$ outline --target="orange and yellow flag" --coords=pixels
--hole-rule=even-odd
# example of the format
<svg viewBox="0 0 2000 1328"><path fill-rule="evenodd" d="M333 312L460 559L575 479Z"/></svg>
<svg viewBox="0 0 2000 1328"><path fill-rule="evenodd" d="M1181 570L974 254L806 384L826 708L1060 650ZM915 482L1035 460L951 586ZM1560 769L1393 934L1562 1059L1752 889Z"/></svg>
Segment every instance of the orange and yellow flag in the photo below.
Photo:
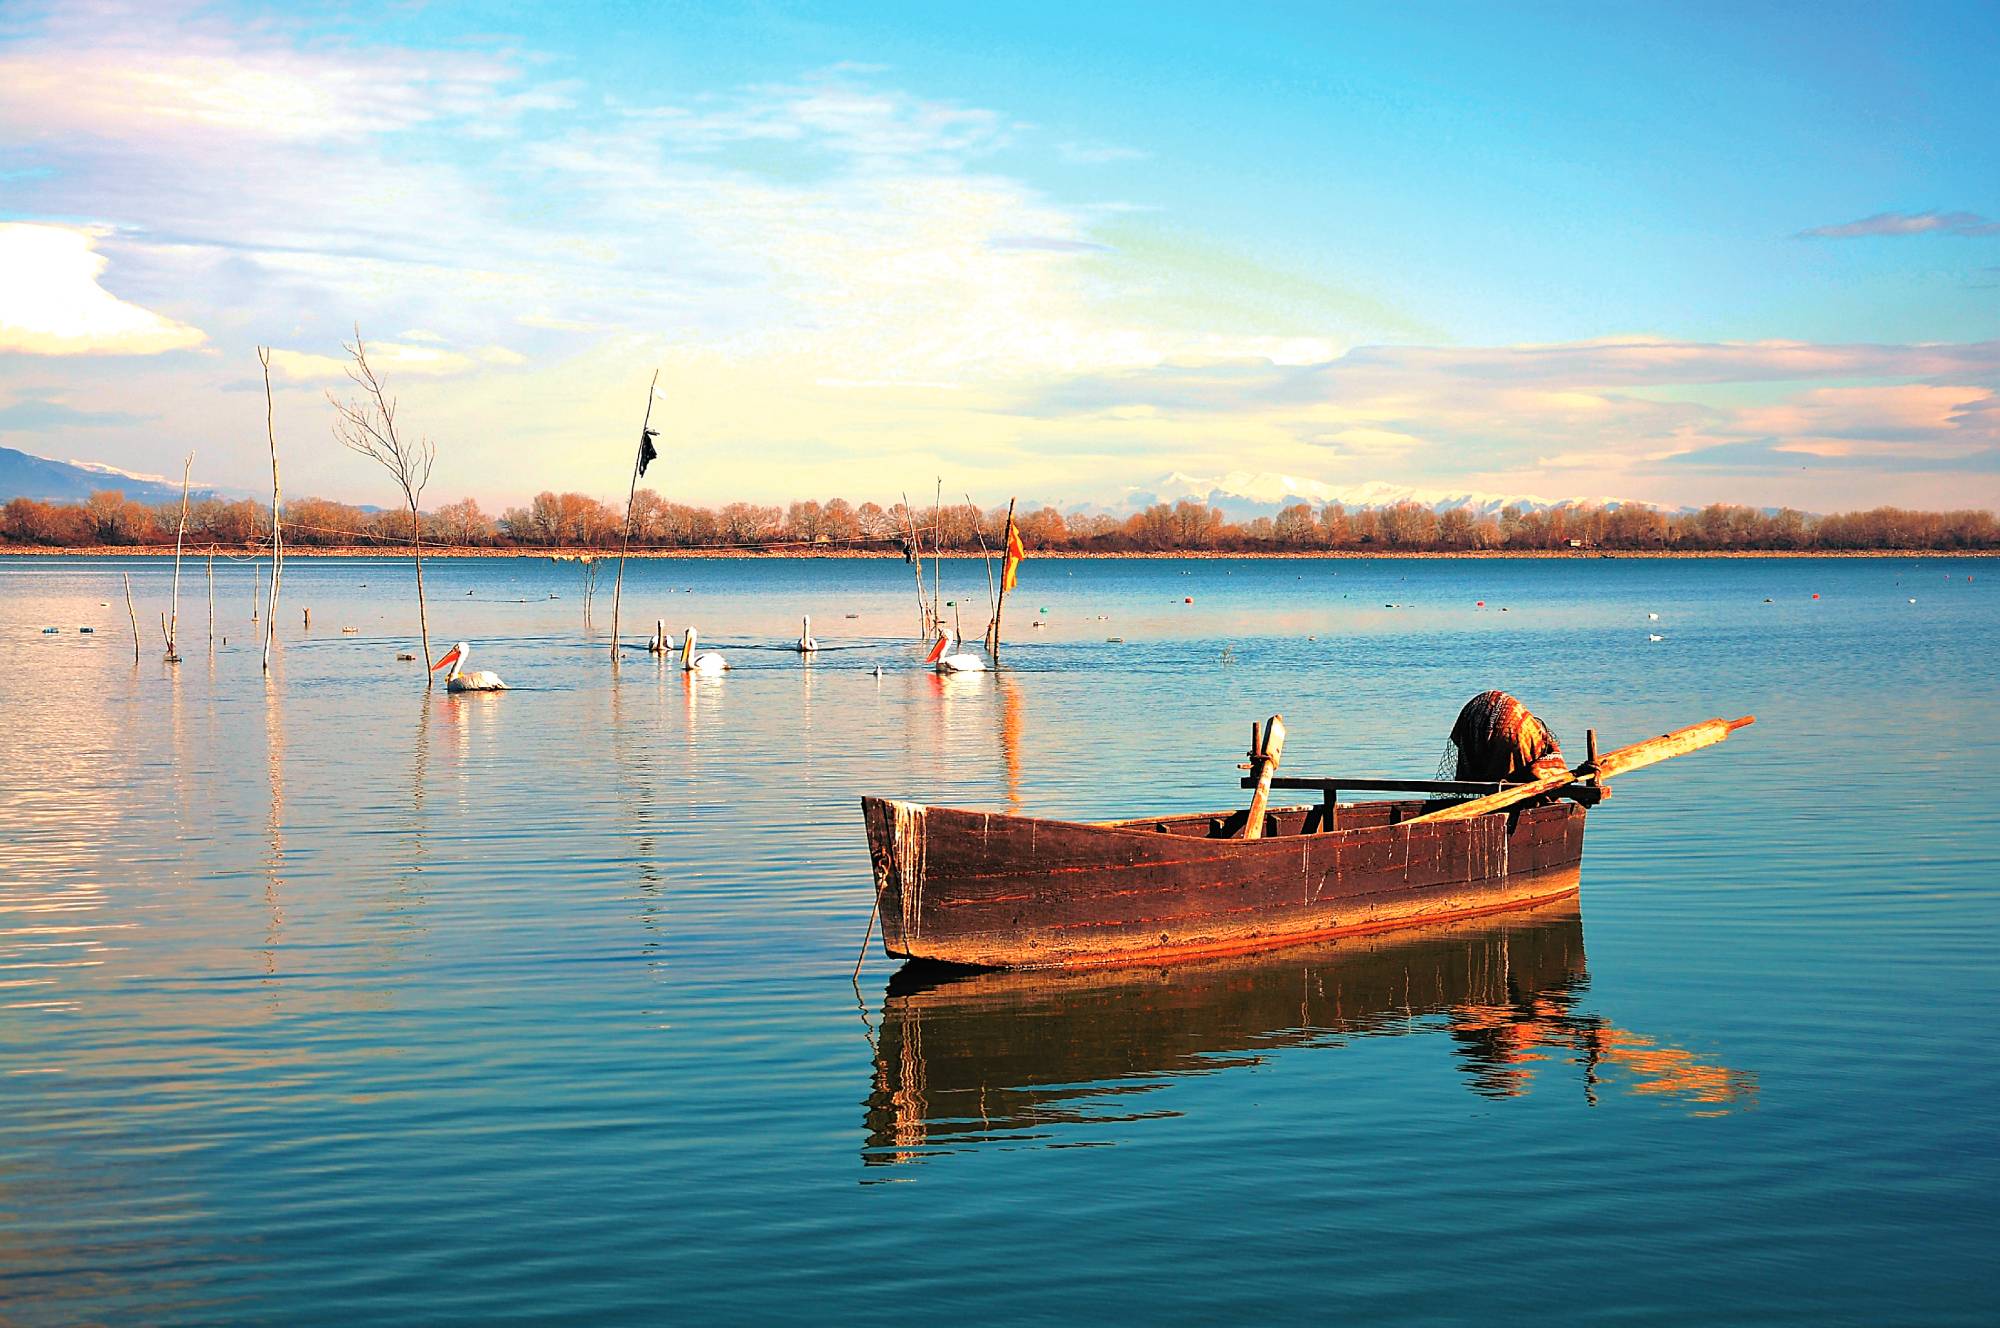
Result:
<svg viewBox="0 0 2000 1328"><path fill-rule="evenodd" d="M1025 558L1025 550L1020 538L1017 526L1010 514L1007 530L1005 552L1002 575L1002 593L1012 591L1015 587L1019 565Z"/></svg>

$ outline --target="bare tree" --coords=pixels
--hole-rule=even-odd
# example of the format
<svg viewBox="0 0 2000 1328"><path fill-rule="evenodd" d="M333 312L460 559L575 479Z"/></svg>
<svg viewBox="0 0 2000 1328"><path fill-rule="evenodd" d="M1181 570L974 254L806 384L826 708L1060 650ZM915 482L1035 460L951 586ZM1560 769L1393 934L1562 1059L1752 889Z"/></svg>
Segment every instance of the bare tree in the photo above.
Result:
<svg viewBox="0 0 2000 1328"><path fill-rule="evenodd" d="M356 326L354 343L343 345L353 363L346 367L349 378L361 391L361 397L343 402L328 391L328 399L337 412L333 432L342 445L377 462L397 480L409 511L421 634L426 668L426 686L430 686L432 658L428 638L427 612L422 575L420 500L435 461L435 446L427 436L406 437L398 427L396 398L389 396L366 358L365 345Z"/></svg>

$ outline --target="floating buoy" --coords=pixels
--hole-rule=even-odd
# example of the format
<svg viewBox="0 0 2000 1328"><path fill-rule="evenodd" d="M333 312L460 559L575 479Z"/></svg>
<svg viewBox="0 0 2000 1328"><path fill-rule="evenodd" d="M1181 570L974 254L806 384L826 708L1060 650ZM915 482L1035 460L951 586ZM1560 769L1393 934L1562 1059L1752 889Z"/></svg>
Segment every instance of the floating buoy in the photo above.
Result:
<svg viewBox="0 0 2000 1328"><path fill-rule="evenodd" d="M1821 597L1818 593L1814 593L1809 597L1813 600L1817 600Z"/></svg>
<svg viewBox="0 0 2000 1328"><path fill-rule="evenodd" d="M1184 603L1188 604L1192 604L1194 602L1193 597L1189 596L1184 598Z"/></svg>
<svg viewBox="0 0 2000 1328"><path fill-rule="evenodd" d="M1485 607L1485 601L1481 600L1476 602L1476 606L1481 608Z"/></svg>

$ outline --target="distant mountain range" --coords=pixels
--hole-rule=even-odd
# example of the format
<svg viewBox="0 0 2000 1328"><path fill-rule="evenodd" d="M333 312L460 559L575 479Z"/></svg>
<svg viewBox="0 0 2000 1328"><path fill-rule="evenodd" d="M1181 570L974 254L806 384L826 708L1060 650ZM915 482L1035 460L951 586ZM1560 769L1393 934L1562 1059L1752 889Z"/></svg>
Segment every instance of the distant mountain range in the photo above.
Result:
<svg viewBox="0 0 2000 1328"><path fill-rule="evenodd" d="M1221 476L1201 477L1174 472L1148 488L1128 490L1122 506L1133 511L1157 503L1192 499L1222 510L1228 520L1240 521L1274 515L1288 505L1304 501L1317 508L1336 501L1349 510L1380 509L1409 501L1439 512L1463 509L1477 516L1494 516L1511 505L1538 512L1563 507L1648 507L1672 511L1658 504L1608 497L1573 497L1553 499L1537 495L1429 489L1378 481L1342 486L1271 472L1233 471Z"/></svg>
<svg viewBox="0 0 2000 1328"><path fill-rule="evenodd" d="M143 503L179 502L180 484L163 476L137 474L104 464L81 461L60 461L0 446L0 502L20 496L50 502L80 502L98 490L119 490L129 499ZM232 500L246 496L243 491L198 483L189 485L191 498L218 497Z"/></svg>
<svg viewBox="0 0 2000 1328"><path fill-rule="evenodd" d="M1461 508L1477 516L1493 516L1511 505L1537 511L1580 506L1640 506L1665 511L1688 511L1640 501L1603 497L1549 498L1537 495L1430 489L1375 481L1343 486L1272 472L1233 471L1219 476L1203 477L1174 472L1146 486L1131 488L1111 504L1050 503L1066 510L1125 514L1156 504L1192 499L1220 509L1228 520L1243 521L1274 515L1292 503L1307 502L1317 508L1336 501L1351 511L1382 508L1413 501L1440 513ZM178 502L179 483L165 476L139 474L97 462L57 460L0 446L0 502L19 496L54 502L79 502L98 490L118 489L129 499L145 503ZM196 482L190 495L234 500L249 496L246 491ZM1030 511L1043 504L1036 500L1023 506Z"/></svg>

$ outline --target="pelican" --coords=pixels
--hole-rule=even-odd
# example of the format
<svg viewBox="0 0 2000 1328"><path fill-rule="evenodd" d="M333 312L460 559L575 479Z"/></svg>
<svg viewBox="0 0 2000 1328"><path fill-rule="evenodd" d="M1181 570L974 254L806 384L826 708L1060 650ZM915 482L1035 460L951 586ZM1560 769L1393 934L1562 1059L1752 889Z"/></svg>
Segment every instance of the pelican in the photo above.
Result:
<svg viewBox="0 0 2000 1328"><path fill-rule="evenodd" d="M938 674L950 674L988 671L987 662L981 656L963 651L948 655L944 653L952 642L951 633L941 631L933 648L925 662L933 665Z"/></svg>
<svg viewBox="0 0 2000 1328"><path fill-rule="evenodd" d="M694 650L697 640L697 630L691 626L685 630L681 646L682 672L706 675L718 674L731 667L720 653L709 651L696 654Z"/></svg>
<svg viewBox="0 0 2000 1328"><path fill-rule="evenodd" d="M458 642L432 666L432 673L451 664L451 670L446 679L448 690L452 692L507 690L507 685L494 673L490 671L463 672L463 665L469 654L469 646L464 642Z"/></svg>
<svg viewBox="0 0 2000 1328"><path fill-rule="evenodd" d="M805 654L815 652L818 646L810 631L810 616L806 615L802 617L802 628L800 637L794 648L798 653Z"/></svg>

